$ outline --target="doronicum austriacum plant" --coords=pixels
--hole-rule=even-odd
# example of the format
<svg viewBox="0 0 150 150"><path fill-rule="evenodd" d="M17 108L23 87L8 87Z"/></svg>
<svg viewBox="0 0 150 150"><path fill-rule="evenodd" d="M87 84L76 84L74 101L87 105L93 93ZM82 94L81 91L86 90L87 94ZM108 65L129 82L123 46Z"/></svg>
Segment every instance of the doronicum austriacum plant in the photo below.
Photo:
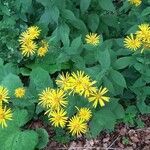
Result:
<svg viewBox="0 0 150 150"><path fill-rule="evenodd" d="M114 130L116 124L122 122L130 126L137 126L138 122L142 122L137 115L150 113L150 19L150 0L74 0L70 1L66 0L30 0L26 1L14 0L2 0L0 4L0 134L0 150L25 150L44 149L49 141L54 140L61 143L65 143L82 136L86 138L96 138L101 131L109 132ZM48 132L53 130L53 136Z"/></svg>

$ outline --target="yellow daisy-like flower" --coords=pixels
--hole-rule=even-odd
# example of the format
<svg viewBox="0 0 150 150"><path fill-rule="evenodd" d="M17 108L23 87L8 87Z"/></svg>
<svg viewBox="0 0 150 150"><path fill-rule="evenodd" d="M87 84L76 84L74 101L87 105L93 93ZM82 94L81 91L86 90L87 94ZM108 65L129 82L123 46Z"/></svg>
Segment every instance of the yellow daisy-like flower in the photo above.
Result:
<svg viewBox="0 0 150 150"><path fill-rule="evenodd" d="M84 97L89 97L91 93L98 91L97 90L97 88L93 85L97 82L95 81L89 81L84 83L83 84L83 88L79 94L82 95L84 95Z"/></svg>
<svg viewBox="0 0 150 150"><path fill-rule="evenodd" d="M135 51L136 50L139 48L140 48L141 44L140 40L138 38L134 38L133 34L130 34L130 36L127 36L124 40L124 46L127 48Z"/></svg>
<svg viewBox="0 0 150 150"><path fill-rule="evenodd" d="M83 134L87 132L87 123L84 122L83 119L82 119L77 116L73 116L69 121L68 126L69 131L73 136L76 135L78 136L79 135Z"/></svg>
<svg viewBox="0 0 150 150"><path fill-rule="evenodd" d="M40 31L39 27L35 26L32 26L28 28L27 31L28 33L31 37L31 39L37 39L39 37L41 30Z"/></svg>
<svg viewBox="0 0 150 150"><path fill-rule="evenodd" d="M90 34L86 35L85 40L87 44L92 44L90 45L97 46L100 42L100 37L101 36L97 35L97 33L88 33Z"/></svg>
<svg viewBox="0 0 150 150"><path fill-rule="evenodd" d="M2 108L1 106L0 111L0 123L2 127L2 128L7 127L7 125L6 121L11 120L12 120L12 114L11 109L6 109L6 107Z"/></svg>
<svg viewBox="0 0 150 150"><path fill-rule="evenodd" d="M142 24L137 27L139 27L139 31L136 32L137 38L140 40L142 40L142 42L148 42L149 41L150 43L150 28L149 24Z"/></svg>
<svg viewBox="0 0 150 150"><path fill-rule="evenodd" d="M62 109L59 109L51 111L49 115L50 115L50 118L49 119L53 126L57 127L61 126L60 127L64 128L66 124L68 117L66 117L67 112Z"/></svg>
<svg viewBox="0 0 150 150"><path fill-rule="evenodd" d="M25 94L25 88L24 87L20 87L16 89L15 90L15 97L18 98L23 98Z"/></svg>
<svg viewBox="0 0 150 150"><path fill-rule="evenodd" d="M63 90L59 89L55 89L57 90L52 89L50 93L49 99L50 101L51 109L55 109L56 110L62 107L66 107L66 106L68 103L68 101L66 101L66 95Z"/></svg>
<svg viewBox="0 0 150 150"><path fill-rule="evenodd" d="M88 83L90 82L90 77L86 75L85 74L83 71L77 71L77 73L72 72L74 73L70 74L72 75L69 79L70 86L71 92L77 93L81 95L82 95L84 90L85 90L85 87L84 86Z"/></svg>
<svg viewBox="0 0 150 150"><path fill-rule="evenodd" d="M70 79L70 74L67 72L64 76L64 74L63 72L60 76L59 74L59 79L56 80L56 84L62 89L65 91L69 90L70 88L69 77Z"/></svg>
<svg viewBox="0 0 150 150"><path fill-rule="evenodd" d="M28 43L32 40L32 36L26 31L25 31L23 32L22 32L19 38L20 45L21 44Z"/></svg>
<svg viewBox="0 0 150 150"><path fill-rule="evenodd" d="M34 42L30 40L29 39L26 43L22 44L20 50L21 48L22 54L23 56L27 56L28 57L34 55L35 52L37 48L37 44Z"/></svg>
<svg viewBox="0 0 150 150"><path fill-rule="evenodd" d="M47 42L42 40L41 42L41 46L38 48L37 55L41 57L45 56L45 55L48 51L48 43Z"/></svg>
<svg viewBox="0 0 150 150"><path fill-rule="evenodd" d="M50 108L51 104L50 96L51 94L52 89L48 87L47 89L46 87L46 89L42 91L43 92L39 94L39 100L40 102L38 104L45 108Z"/></svg>
<svg viewBox="0 0 150 150"><path fill-rule="evenodd" d="M130 3L136 6L139 6L142 2L142 0L128 0Z"/></svg>
<svg viewBox="0 0 150 150"><path fill-rule="evenodd" d="M93 102L93 107L95 107L96 108L98 104L99 103L102 108L105 104L104 101L109 102L110 97L104 96L108 91L107 88L102 88L101 86L99 90L97 90L97 92L92 93L90 97L89 96L89 101L92 102Z"/></svg>
<svg viewBox="0 0 150 150"><path fill-rule="evenodd" d="M91 111L89 108L84 107L79 109L77 107L78 111L78 114L79 118L80 118L85 121L89 121L92 116L92 112Z"/></svg>
<svg viewBox="0 0 150 150"><path fill-rule="evenodd" d="M1 106L3 101L4 102L8 103L9 95L8 97L8 92L7 88L6 88L2 86L0 86L0 104Z"/></svg>

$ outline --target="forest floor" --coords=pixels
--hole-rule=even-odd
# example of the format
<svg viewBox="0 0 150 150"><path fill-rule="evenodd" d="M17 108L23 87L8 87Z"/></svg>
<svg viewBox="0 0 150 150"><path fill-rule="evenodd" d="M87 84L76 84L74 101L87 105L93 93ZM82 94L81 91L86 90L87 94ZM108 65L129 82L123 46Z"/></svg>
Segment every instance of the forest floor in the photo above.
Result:
<svg viewBox="0 0 150 150"><path fill-rule="evenodd" d="M105 132L101 132L101 134L95 139L91 139L89 140L83 137L78 137L77 139L70 142L66 144L62 144L57 142L53 140L51 140L55 134L50 128L46 127L45 128L48 132L50 137L50 141L47 146L44 150L150 150L150 115L141 115L143 116L139 116L144 123L144 128L139 128L131 126L126 125L122 123L117 124L114 132L107 133ZM34 128L43 127L41 120L33 123L31 128Z"/></svg>

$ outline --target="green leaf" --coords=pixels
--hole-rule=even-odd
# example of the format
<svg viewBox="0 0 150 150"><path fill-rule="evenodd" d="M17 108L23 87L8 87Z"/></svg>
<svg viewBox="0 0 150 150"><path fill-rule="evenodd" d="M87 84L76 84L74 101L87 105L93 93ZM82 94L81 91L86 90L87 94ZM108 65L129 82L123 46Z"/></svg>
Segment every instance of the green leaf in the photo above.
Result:
<svg viewBox="0 0 150 150"><path fill-rule="evenodd" d="M39 149L43 149L47 144L49 140L49 136L46 130L42 128L37 128L39 129L36 129L37 134L38 132L39 140L38 145L36 147Z"/></svg>
<svg viewBox="0 0 150 150"><path fill-rule="evenodd" d="M10 150L8 149L15 150L34 150L36 145L37 145L38 141L38 134L34 131L30 130L22 131L22 129L18 128L24 125L29 121L29 117L27 111L23 109L15 109L13 113L13 120L6 122L8 123L8 127L6 128L0 128L0 138L1 150Z"/></svg>
<svg viewBox="0 0 150 150"><path fill-rule="evenodd" d="M93 114L93 116L92 120L91 120L89 125L90 127L90 131L92 135L92 137L96 137L103 129L113 129L115 124L116 119L115 118L114 114L109 110L107 110L104 108L101 109Z"/></svg>
<svg viewBox="0 0 150 150"><path fill-rule="evenodd" d="M2 82L0 83L4 86L8 88L7 89L9 90L9 92L10 95L14 95L14 92L16 88L20 87L24 86L23 85L19 77L16 75L9 73L11 74L9 74L5 77L4 78Z"/></svg>
<svg viewBox="0 0 150 150"><path fill-rule="evenodd" d="M65 47L66 46L69 46L70 42L69 37L70 29L68 25L64 23L62 24L58 27L58 35L63 43Z"/></svg>
<svg viewBox="0 0 150 150"><path fill-rule="evenodd" d="M142 12L140 16L142 17L146 16L150 14L150 7L146 7Z"/></svg>
<svg viewBox="0 0 150 150"><path fill-rule="evenodd" d="M33 92L32 90L34 90L34 89L31 88L35 86L35 88L37 92L42 92L40 91L47 87L52 87L53 85L53 84L48 72L43 69L39 67L35 68L34 68L31 73L30 78L30 88L32 89L31 91Z"/></svg>
<svg viewBox="0 0 150 150"><path fill-rule="evenodd" d="M127 87L126 84L126 83L125 79L121 73L117 71L112 69L110 73L110 75L113 81L118 85L122 87Z"/></svg>
<svg viewBox="0 0 150 150"><path fill-rule="evenodd" d="M88 8L91 2L91 0L80 0L80 8L82 13L84 13Z"/></svg>
<svg viewBox="0 0 150 150"><path fill-rule="evenodd" d="M114 11L115 9L114 4L113 6L112 0L98 0L100 6L103 10Z"/></svg>
<svg viewBox="0 0 150 150"><path fill-rule="evenodd" d="M97 29L99 25L99 16L95 13L88 15L88 26L92 32L96 32Z"/></svg>
<svg viewBox="0 0 150 150"><path fill-rule="evenodd" d="M23 132L20 131L16 132L8 137L1 150L25 150L29 149L27 150L34 150L35 147L38 142L38 134L34 131L27 131L27 130Z"/></svg>
<svg viewBox="0 0 150 150"><path fill-rule="evenodd" d="M117 59L115 63L114 62L114 67L117 69L123 69L130 65L134 63L134 59L131 57L123 57L118 59Z"/></svg>
<svg viewBox="0 0 150 150"><path fill-rule="evenodd" d="M110 54L108 49L103 50L105 51L101 51L99 50L96 54L97 59L100 63L102 67L102 68L107 69L109 69L111 61L110 58Z"/></svg>

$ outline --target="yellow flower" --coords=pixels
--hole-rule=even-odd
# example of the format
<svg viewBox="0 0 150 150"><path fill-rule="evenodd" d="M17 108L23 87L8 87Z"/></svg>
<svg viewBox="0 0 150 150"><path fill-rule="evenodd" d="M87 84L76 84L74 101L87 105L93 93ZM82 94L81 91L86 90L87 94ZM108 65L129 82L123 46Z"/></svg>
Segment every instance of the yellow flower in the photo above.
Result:
<svg viewBox="0 0 150 150"><path fill-rule="evenodd" d="M51 105L50 96L52 89L48 87L49 88L45 88L47 89L43 90L41 94L39 94L39 100L40 102L38 104L45 108L49 108Z"/></svg>
<svg viewBox="0 0 150 150"><path fill-rule="evenodd" d="M83 88L79 94L82 95L84 95L84 97L89 97L90 94L94 92L96 92L97 88L94 86L93 85L97 82L95 81L90 81L83 83Z"/></svg>
<svg viewBox="0 0 150 150"><path fill-rule="evenodd" d="M76 135L78 136L79 135L86 133L87 129L87 123L84 122L83 119L82 119L77 116L73 116L69 121L68 126L69 131L73 136Z"/></svg>
<svg viewBox="0 0 150 150"><path fill-rule="evenodd" d="M35 26L32 26L28 28L27 31L28 33L31 37L31 39L37 39L39 37L41 30L40 31L39 27Z"/></svg>
<svg viewBox="0 0 150 150"><path fill-rule="evenodd" d="M82 95L84 90L85 90L84 85L85 85L90 82L90 80L89 76L85 75L85 73L81 71L77 71L77 73L72 72L74 73L70 74L72 75L69 79L70 86L71 92L77 93L81 95Z"/></svg>
<svg viewBox="0 0 150 150"><path fill-rule="evenodd" d="M37 55L41 57L45 56L45 55L48 51L48 43L47 42L42 40L41 42L41 46L38 48Z"/></svg>
<svg viewBox="0 0 150 150"><path fill-rule="evenodd" d="M124 40L124 46L127 48L135 51L136 49L140 48L141 44L140 40L138 38L134 38L132 33L131 35L130 33L130 36L127 36Z"/></svg>
<svg viewBox="0 0 150 150"><path fill-rule="evenodd" d="M15 90L15 96L16 98L20 98L24 97L25 93L25 88L21 87L20 87L16 89Z"/></svg>
<svg viewBox="0 0 150 150"><path fill-rule="evenodd" d="M0 123L2 127L2 128L7 127L7 125L6 121L8 120L12 120L12 114L11 109L6 109L6 107L4 107L4 110L1 106L0 111Z"/></svg>
<svg viewBox="0 0 150 150"><path fill-rule="evenodd" d="M65 127L68 117L66 117L67 112L62 109L59 109L51 111L49 115L50 115L50 119L49 117L50 122L52 122L52 125L56 127L60 127L59 126L63 128Z"/></svg>
<svg viewBox="0 0 150 150"><path fill-rule="evenodd" d="M130 3L136 6L139 6L142 2L142 0L128 0Z"/></svg>
<svg viewBox="0 0 150 150"><path fill-rule="evenodd" d="M142 42L146 42L149 41L150 43L150 28L149 24L142 24L137 27L139 27L139 31L136 32L137 38L140 40L142 40Z"/></svg>
<svg viewBox="0 0 150 150"><path fill-rule="evenodd" d="M93 107L95 107L96 108L98 104L99 103L101 107L105 105L104 101L109 102L110 97L104 96L104 93L105 95L108 91L107 88L103 88L101 86L99 90L97 90L97 92L92 93L90 97L89 96L89 101L92 102L93 102Z"/></svg>
<svg viewBox="0 0 150 150"><path fill-rule="evenodd" d="M29 39L26 43L22 44L20 49L21 49L23 57L24 56L30 57L28 56L32 55L31 56L35 53L35 51L37 48L37 44L34 42L30 40Z"/></svg>
<svg viewBox="0 0 150 150"><path fill-rule="evenodd" d="M55 89L57 90L52 89L49 96L50 104L52 109L56 109L56 110L60 108L61 107L67 107L65 106L69 103L66 101L66 96L65 98L66 95L63 90L59 89Z"/></svg>
<svg viewBox="0 0 150 150"><path fill-rule="evenodd" d="M8 97L8 92L7 88L6 88L2 86L0 86L0 104L1 106L3 101L4 102L8 103L9 95Z"/></svg>
<svg viewBox="0 0 150 150"><path fill-rule="evenodd" d="M64 74L63 72L60 76L59 74L59 79L56 80L56 84L62 89L65 91L69 90L70 89L70 85L69 80L70 76L68 72L64 75Z"/></svg>
<svg viewBox="0 0 150 150"><path fill-rule="evenodd" d="M22 32L19 38L20 45L21 44L28 43L32 40L32 36L29 35L27 31L23 31L25 32Z"/></svg>
<svg viewBox="0 0 150 150"><path fill-rule="evenodd" d="M95 33L90 33L87 35L86 36L85 40L87 44L90 44L95 46L99 44L100 42L100 36Z"/></svg>
<svg viewBox="0 0 150 150"><path fill-rule="evenodd" d="M92 116L92 113L90 109L85 107L78 109L77 107L78 111L78 117L85 121L89 121Z"/></svg>

